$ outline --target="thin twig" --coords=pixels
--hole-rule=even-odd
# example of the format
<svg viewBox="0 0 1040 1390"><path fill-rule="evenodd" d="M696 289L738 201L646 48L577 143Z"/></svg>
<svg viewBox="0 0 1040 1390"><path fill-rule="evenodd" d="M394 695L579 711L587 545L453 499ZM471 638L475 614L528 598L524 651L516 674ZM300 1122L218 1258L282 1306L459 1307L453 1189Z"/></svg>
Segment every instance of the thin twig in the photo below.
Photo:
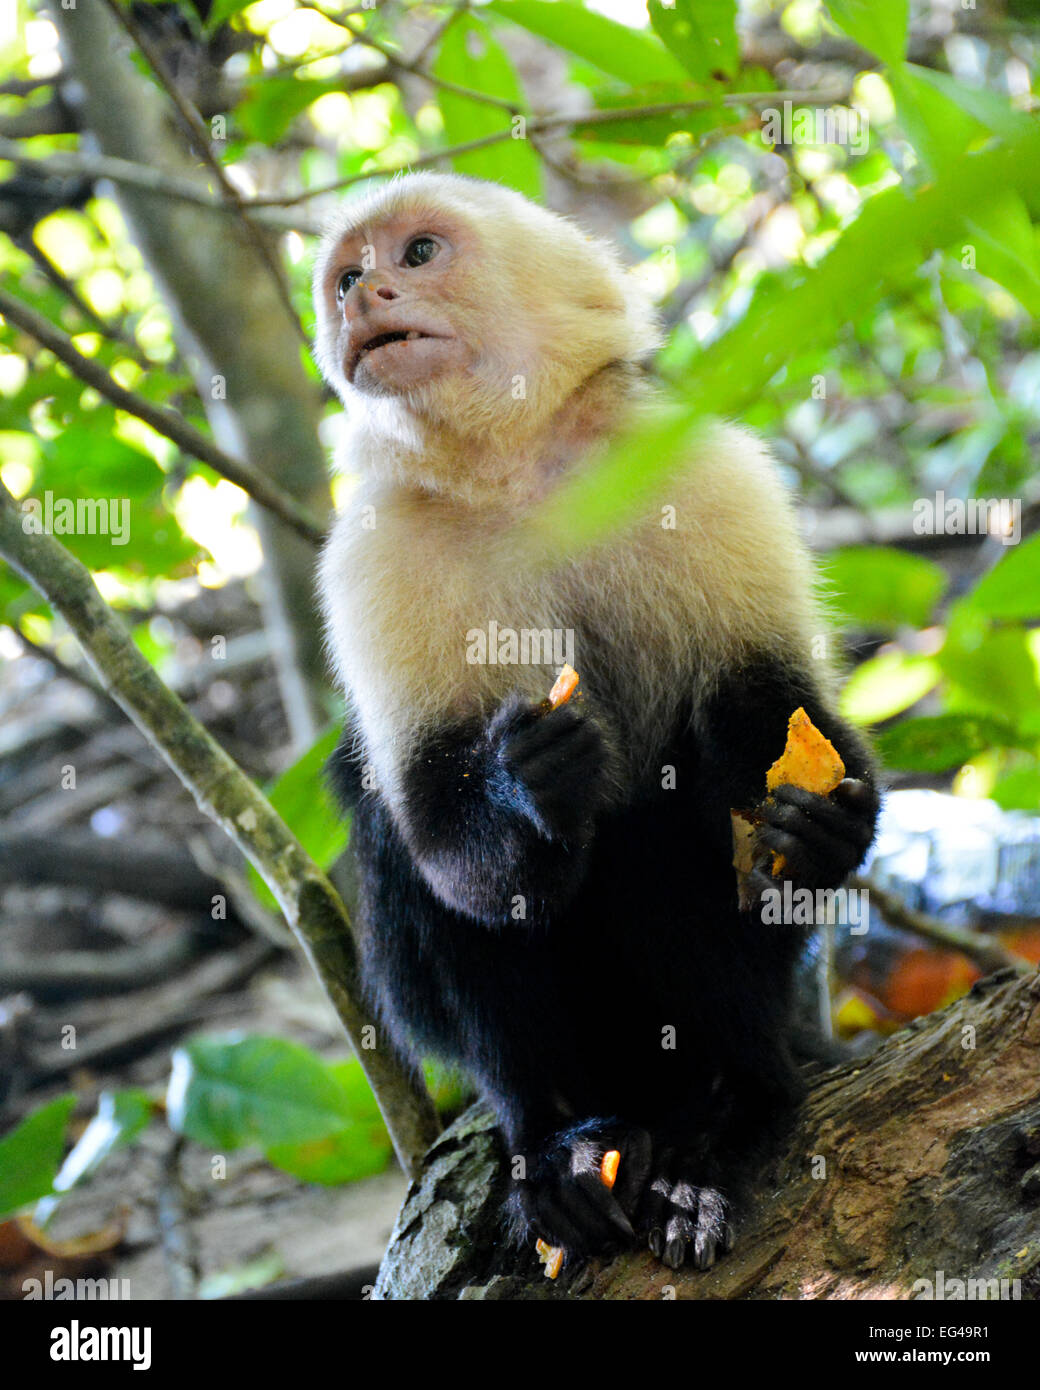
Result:
<svg viewBox="0 0 1040 1390"><path fill-rule="evenodd" d="M76 151L56 150L43 157L28 151L16 141L0 136L0 158L38 172L44 177L85 177L95 180L107 180L118 185L135 188L164 197L190 203L231 216L238 215L238 208L216 194L205 184L155 167L116 157ZM318 229L296 218L282 215L278 209L259 206L255 201L246 200L245 204L261 223L277 231L314 232Z"/></svg>
<svg viewBox="0 0 1040 1390"><path fill-rule="evenodd" d="M410 61L410 67L413 72L420 67L434 47L438 44L447 32L470 7L466 0L462 0L460 4L452 8L449 13L439 25L435 26Z"/></svg>
<svg viewBox="0 0 1040 1390"><path fill-rule="evenodd" d="M773 92L729 94L715 98L663 103L525 118L524 138L561 129L602 125L666 115L678 115L725 106L760 105L788 100L799 102L834 102L840 94L782 90ZM459 144L428 152L402 165L386 169L374 168L304 190L294 195L253 198L249 207L291 207L310 199L339 191L359 181L376 177L388 177L519 138L511 125L505 129Z"/></svg>
<svg viewBox="0 0 1040 1390"><path fill-rule="evenodd" d="M184 1135L176 1135L167 1147L162 1159L162 1174L156 1202L156 1215L161 1247L168 1276L172 1298L177 1301L193 1300L197 1297L201 1274L200 1252L192 1222L193 1194L185 1183L181 1163L186 1146Z"/></svg>
<svg viewBox="0 0 1040 1390"><path fill-rule="evenodd" d="M102 701L107 700L107 693L85 672L65 663L49 648L33 641L13 620L10 625L20 643L27 653L47 663L56 673L80 686Z"/></svg>
<svg viewBox="0 0 1040 1390"><path fill-rule="evenodd" d="M311 199L334 193L365 179L392 176L490 147L516 137L512 124L501 131L425 153L404 164L385 168L373 168L288 195L245 198L233 206L200 183L128 160L58 150L43 158L29 154L16 142L0 137L0 157L50 176L86 176L138 188L170 198L191 202L215 211L237 215L240 207L276 230L297 230L304 234L318 234L320 227L295 217L278 215ZM840 99L840 93L784 91L736 94L707 99L526 118L525 135L533 135L563 129L635 120L663 114L679 114L723 106L761 105L770 101L829 102ZM480 94L467 91L466 95L478 99Z"/></svg>
<svg viewBox="0 0 1040 1390"><path fill-rule="evenodd" d="M254 500L284 521L307 540L319 545L323 536L323 528L304 506L248 464L229 455L169 408L157 405L120 385L98 362L81 354L69 338L29 306L0 288L0 315L32 336L67 366L81 380L92 386L115 406L142 420L185 452L207 464L248 493Z"/></svg>
<svg viewBox="0 0 1040 1390"><path fill-rule="evenodd" d="M87 322L106 339L119 345L136 364L146 371L151 365L130 333L120 324L106 320L82 297L75 285L30 237L18 241L19 246L30 258L49 282L62 293Z"/></svg>
<svg viewBox="0 0 1040 1390"><path fill-rule="evenodd" d="M436 88L506 111L511 114L519 114L522 109L518 104L475 89L470 89L430 73L421 66L424 50L413 59L408 60L380 40L342 19L341 26L350 32L358 43L373 50L385 58L390 68L419 78Z"/></svg>
<svg viewBox="0 0 1040 1390"><path fill-rule="evenodd" d="M1011 953L998 941L969 927L953 925L910 907L894 894L882 888L867 876L855 876L849 881L851 886L868 890L871 904L877 907L885 921L943 948L957 951L967 956L986 974L1009 968L1023 976L1035 972L1035 967L1026 960Z"/></svg>

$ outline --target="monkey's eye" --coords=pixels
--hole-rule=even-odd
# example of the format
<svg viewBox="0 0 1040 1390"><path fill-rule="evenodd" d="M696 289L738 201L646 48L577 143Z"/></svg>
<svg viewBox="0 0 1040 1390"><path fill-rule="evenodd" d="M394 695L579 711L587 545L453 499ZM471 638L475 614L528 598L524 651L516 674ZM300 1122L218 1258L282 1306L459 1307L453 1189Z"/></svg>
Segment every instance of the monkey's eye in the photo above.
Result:
<svg viewBox="0 0 1040 1390"><path fill-rule="evenodd" d="M419 236L409 242L404 253L404 264L409 267L416 267L432 260L437 254L440 248L438 243L433 238L426 236Z"/></svg>
<svg viewBox="0 0 1040 1390"><path fill-rule="evenodd" d="M336 290L337 301L342 301L351 288L360 280L362 272L359 268L353 267L343 272L337 281Z"/></svg>

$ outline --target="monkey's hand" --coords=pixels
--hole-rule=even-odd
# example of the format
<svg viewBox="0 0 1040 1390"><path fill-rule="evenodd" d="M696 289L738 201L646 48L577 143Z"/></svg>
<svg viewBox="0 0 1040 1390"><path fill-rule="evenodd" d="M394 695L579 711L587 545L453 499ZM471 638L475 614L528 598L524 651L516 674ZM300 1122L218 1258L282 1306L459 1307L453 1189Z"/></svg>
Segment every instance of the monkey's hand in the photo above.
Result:
<svg viewBox="0 0 1040 1390"><path fill-rule="evenodd" d="M548 712L513 695L504 702L488 725L487 735L492 749L492 783L498 797L525 815L545 838L578 846L588 842L594 817L602 802L605 782L606 751L602 732L596 721L571 703Z"/></svg>
<svg viewBox="0 0 1040 1390"><path fill-rule="evenodd" d="M540 1238L552 1245L563 1247L569 1257L583 1257L609 1248L632 1244L635 1239L634 1221L651 1167L652 1140L647 1132L614 1119L592 1119L551 1136L538 1150L525 1155L527 1176L514 1182L508 1205L514 1237L522 1244ZM612 1149L621 1153L614 1187L605 1186L601 1174L603 1156Z"/></svg>
<svg viewBox="0 0 1040 1390"><path fill-rule="evenodd" d="M877 790L866 781L846 777L827 797L786 784L779 787L756 808L759 845L783 856L783 866L778 877L771 876L772 855L766 853L751 872L751 887L759 894L767 887L775 888L787 878L801 887L816 888L835 887L860 864L874 836L879 804Z"/></svg>

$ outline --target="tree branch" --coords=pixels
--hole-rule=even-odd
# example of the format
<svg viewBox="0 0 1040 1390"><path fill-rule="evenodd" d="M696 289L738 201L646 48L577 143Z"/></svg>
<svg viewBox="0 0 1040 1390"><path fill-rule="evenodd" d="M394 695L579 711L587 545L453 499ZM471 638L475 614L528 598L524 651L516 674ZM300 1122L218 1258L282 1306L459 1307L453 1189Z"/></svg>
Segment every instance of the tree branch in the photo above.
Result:
<svg viewBox="0 0 1040 1390"><path fill-rule="evenodd" d="M33 337L67 366L78 378L94 388L114 405L145 422L188 454L206 463L315 545L321 542L324 530L306 508L249 465L230 456L169 408L156 405L122 386L98 363L79 352L69 338L29 306L0 288L0 315Z"/></svg>
<svg viewBox="0 0 1040 1390"><path fill-rule="evenodd" d="M0 158L49 178L78 177L109 181L117 185L185 202L231 217L237 215L239 209L216 194L204 183L172 173L162 168L118 157L67 150L56 150L43 157L25 150L19 143L0 134ZM268 207L246 199L245 206L256 214L255 220L277 231L295 230L305 234L317 234L319 228L292 215L281 213L277 207Z"/></svg>
<svg viewBox="0 0 1040 1390"><path fill-rule="evenodd" d="M440 1129L434 1108L418 1077L408 1076L386 1042L374 1048L364 1046L362 1030L373 1023L361 1005L356 953L344 904L324 873L313 863L263 795L157 675L102 599L88 570L53 537L24 531L23 515L15 499L0 482L0 553L26 580L34 585L75 633L101 683L191 792L201 810L226 832L263 877L325 989L351 1041L375 1095L402 1166L410 1173Z"/></svg>
<svg viewBox="0 0 1040 1390"><path fill-rule="evenodd" d="M884 1040L873 1054L812 1076L810 1091L779 1151L768 1160L743 1205L736 1247L708 1271L664 1269L645 1247L568 1266L557 1281L547 1281L531 1247L519 1251L503 1240L501 1207L509 1185L509 1165L490 1113L477 1106L464 1113L431 1149L399 1215L372 1297L377 1300L602 1300L913 1299L940 1278L983 1281L966 1298L997 1298L1003 1280L1021 1282L1014 1298L1035 1299L1040 1291L1040 1244L1036 1237L1036 1194L1040 1186L1040 974L1023 979L1004 971L977 983L966 997Z"/></svg>
<svg viewBox="0 0 1040 1390"><path fill-rule="evenodd" d="M967 927L951 924L912 908L895 895L880 887L870 877L854 876L850 881L850 886L868 890L871 901L890 925L907 931L944 949L958 951L973 961L985 975L1000 970L1010 970L1022 976L1035 973L1035 967L1006 949L998 940Z"/></svg>
<svg viewBox="0 0 1040 1390"><path fill-rule="evenodd" d="M844 101L849 91L847 85L833 91L791 90L730 94L715 98L649 104L640 106L600 109L578 113L561 113L525 119L524 137L568 128L604 125L665 115L678 115L712 109L720 105L726 107L758 106L787 100L798 103L816 102L826 104ZM425 167L440 161L496 145L518 137L511 126L472 140L426 153L401 166L368 170L306 189L294 195L253 198L248 207L290 207L310 199L341 190L357 182L377 176L387 177Z"/></svg>

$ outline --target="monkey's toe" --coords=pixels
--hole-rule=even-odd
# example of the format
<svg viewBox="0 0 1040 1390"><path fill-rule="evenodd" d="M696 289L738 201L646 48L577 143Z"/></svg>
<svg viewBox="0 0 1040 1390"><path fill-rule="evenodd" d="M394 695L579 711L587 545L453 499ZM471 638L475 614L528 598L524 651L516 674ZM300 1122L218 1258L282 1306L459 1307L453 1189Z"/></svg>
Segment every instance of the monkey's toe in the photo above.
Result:
<svg viewBox="0 0 1040 1390"><path fill-rule="evenodd" d="M710 1269L718 1254L726 1253L733 1248L735 1234L727 1215L727 1203L720 1191L712 1187L700 1186L690 1179L685 1161L675 1150L666 1150L658 1161L658 1174L650 1183L646 1197L643 1224L647 1231L648 1245L654 1255L671 1268L679 1270L688 1259L700 1270Z"/></svg>

